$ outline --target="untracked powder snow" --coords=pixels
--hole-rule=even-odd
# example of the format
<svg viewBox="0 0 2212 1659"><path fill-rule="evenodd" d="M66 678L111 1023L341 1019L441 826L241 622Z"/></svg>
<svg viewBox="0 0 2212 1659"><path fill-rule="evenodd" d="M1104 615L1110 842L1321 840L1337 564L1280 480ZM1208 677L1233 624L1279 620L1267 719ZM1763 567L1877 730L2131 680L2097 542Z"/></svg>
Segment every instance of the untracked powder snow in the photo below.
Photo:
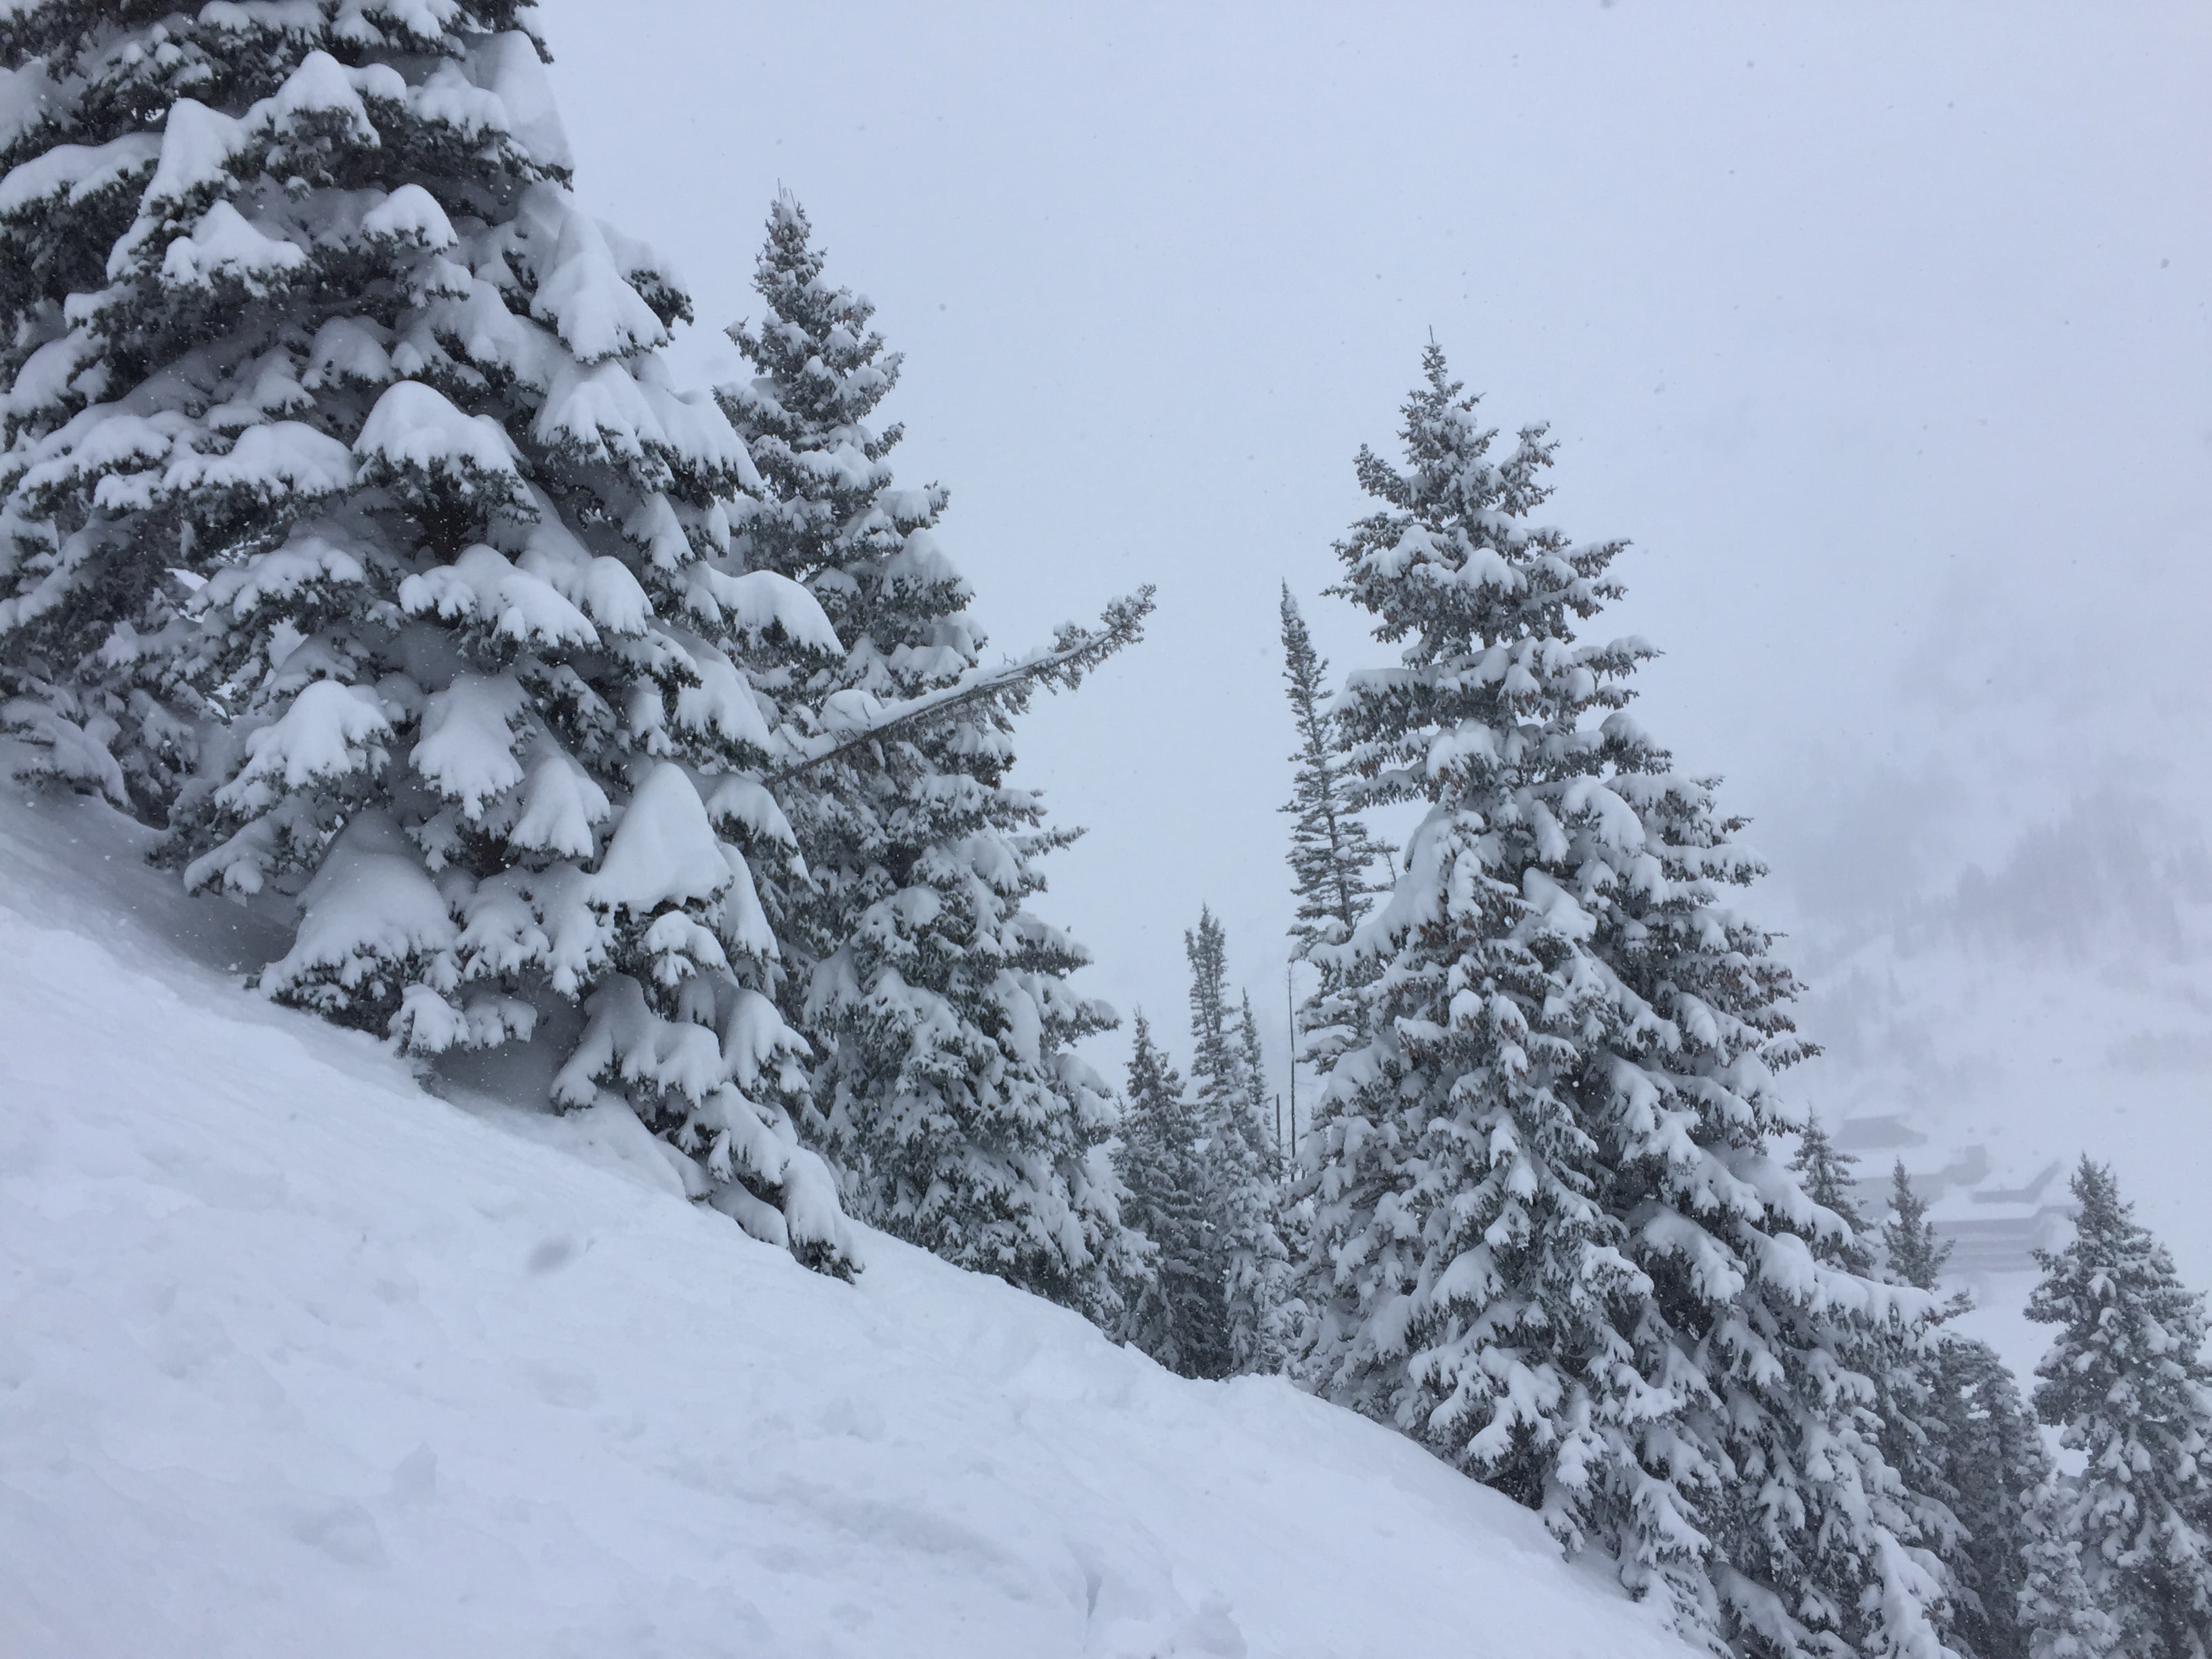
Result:
<svg viewBox="0 0 2212 1659"><path fill-rule="evenodd" d="M856 1284L813 1273L684 1194L660 1142L607 1105L557 1118L473 1097L434 1097L387 1047L239 988L284 935L254 909L187 897L142 860L148 836L90 799L29 800L12 787L0 800L0 1652L13 1659L134 1656L808 1656L1311 1659L1462 1654L1628 1659L1687 1652L1596 1565L1567 1565L1535 1518L1385 1430L1271 1379L1187 1382L1049 1304L861 1229Z"/></svg>

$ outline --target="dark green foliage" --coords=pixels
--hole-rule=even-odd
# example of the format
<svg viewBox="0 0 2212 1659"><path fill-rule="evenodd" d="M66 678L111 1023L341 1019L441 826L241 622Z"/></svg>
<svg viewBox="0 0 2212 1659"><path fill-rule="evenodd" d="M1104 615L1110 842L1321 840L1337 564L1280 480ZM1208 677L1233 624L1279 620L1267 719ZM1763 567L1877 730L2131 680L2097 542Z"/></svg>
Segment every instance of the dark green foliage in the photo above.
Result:
<svg viewBox="0 0 2212 1659"><path fill-rule="evenodd" d="M1281 592L1280 617L1286 686L1298 739L1293 798L1279 810L1294 817L1288 856L1297 905L1291 933L1294 957L1313 963L1319 981L1301 1006L1294 1039L1303 1057L1325 1073L1345 1048L1364 1038L1364 1003L1347 994L1364 957L1346 959L1341 949L1382 889L1375 878L1384 853L1354 813L1347 797L1340 728L1326 707L1328 665L1318 653L1286 583Z"/></svg>
<svg viewBox="0 0 2212 1659"><path fill-rule="evenodd" d="M1272 1146L1260 1115L1265 1091L1248 996L1237 1015L1229 1008L1224 930L1204 907L1197 927L1184 935L1191 975L1192 1073L1205 1146L1212 1218L1223 1260L1226 1328L1231 1370L1239 1373L1273 1373L1282 1364L1284 1306L1289 1255L1281 1238L1279 1188Z"/></svg>
<svg viewBox="0 0 2212 1659"><path fill-rule="evenodd" d="M1225 1264L1213 1222L1210 1175L1200 1118L1174 1067L1152 1042L1149 1024L1138 1012L1116 1169L1128 1193L1122 1213L1130 1224L1150 1239L1155 1249L1149 1271L1128 1293L1121 1331L1124 1339L1182 1375L1200 1378L1225 1377L1231 1370L1224 1294Z"/></svg>

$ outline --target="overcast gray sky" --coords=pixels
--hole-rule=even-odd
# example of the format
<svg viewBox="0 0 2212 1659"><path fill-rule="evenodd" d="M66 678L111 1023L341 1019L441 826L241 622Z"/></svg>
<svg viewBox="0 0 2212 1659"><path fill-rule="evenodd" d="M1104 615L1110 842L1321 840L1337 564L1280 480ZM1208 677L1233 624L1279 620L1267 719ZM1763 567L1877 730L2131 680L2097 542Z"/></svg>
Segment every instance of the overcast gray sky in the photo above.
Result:
<svg viewBox="0 0 2212 1659"><path fill-rule="evenodd" d="M1799 1073L1801 1097L1834 1114L1905 1111L1942 1146L1974 1139L2022 1168L2090 1146L2112 1153L2203 1282L2212 1282L2212 1230L2185 1164L2212 1159L2212 893L2203 657L2212 629L2212 13L2199 4L1535 4L1051 7L551 0L542 8L586 201L675 258L700 309L682 360L701 379L736 372L719 327L758 308L747 284L769 197L787 184L906 362L903 471L951 488L944 543L971 577L996 647L1012 653L1145 580L1161 587L1149 642L1027 724L1020 772L1089 837L1055 860L1044 909L1096 950L1090 989L1182 1027L1181 932L1210 901L1228 925L1234 969L1279 1023L1288 896L1278 807L1290 782L1274 595L1287 579L1338 670L1387 659L1325 586L1334 539L1363 507L1349 465L1360 442L1388 443L1430 328L1501 426L1547 418L1561 441L1553 518L1576 536L1629 535L1628 602L1605 631L1644 632L1668 654L1644 676L1643 719L1692 769L1721 773L1776 872L1759 897L1814 985L1807 1022L1832 1054Z"/></svg>

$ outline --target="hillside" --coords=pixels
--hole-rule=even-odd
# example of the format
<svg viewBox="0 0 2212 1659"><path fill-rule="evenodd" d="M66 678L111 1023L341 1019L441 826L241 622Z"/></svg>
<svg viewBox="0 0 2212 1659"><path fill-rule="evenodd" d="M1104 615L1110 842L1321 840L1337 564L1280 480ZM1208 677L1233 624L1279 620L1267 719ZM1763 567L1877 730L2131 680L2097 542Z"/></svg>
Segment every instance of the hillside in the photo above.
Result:
<svg viewBox="0 0 2212 1659"><path fill-rule="evenodd" d="M1684 1651L1595 1571L1564 1565L1534 1518L1384 1431L1272 1381L1186 1383L1055 1309L872 1235L857 1286L816 1277L688 1202L635 1120L542 1118L489 1103L434 1098L375 1042L269 1006L237 983L270 941L246 911L186 901L139 860L139 835L89 801L28 802L12 787L0 803L0 1647L14 1659L136 1655L502 1656L1660 1656Z"/></svg>

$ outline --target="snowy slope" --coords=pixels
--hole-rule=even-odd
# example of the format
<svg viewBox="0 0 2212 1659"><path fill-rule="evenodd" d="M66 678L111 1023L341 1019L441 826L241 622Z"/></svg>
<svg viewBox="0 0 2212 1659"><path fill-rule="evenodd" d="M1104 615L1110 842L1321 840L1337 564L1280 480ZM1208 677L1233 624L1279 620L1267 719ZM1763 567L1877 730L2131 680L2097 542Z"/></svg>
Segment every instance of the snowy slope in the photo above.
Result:
<svg viewBox="0 0 2212 1659"><path fill-rule="evenodd" d="M635 1120L550 1120L433 1098L374 1042L264 1006L224 969L265 956L271 940L246 913L178 898L104 807L23 801L13 789L0 805L0 1651L15 1659L212 1655L728 1656L1577 1655L1620 1659L1683 1652L1595 1570L1562 1565L1533 1518L1383 1431L1270 1381L1194 1385L1106 1343L1075 1317L872 1236L857 1287L819 1279L685 1201Z"/></svg>

